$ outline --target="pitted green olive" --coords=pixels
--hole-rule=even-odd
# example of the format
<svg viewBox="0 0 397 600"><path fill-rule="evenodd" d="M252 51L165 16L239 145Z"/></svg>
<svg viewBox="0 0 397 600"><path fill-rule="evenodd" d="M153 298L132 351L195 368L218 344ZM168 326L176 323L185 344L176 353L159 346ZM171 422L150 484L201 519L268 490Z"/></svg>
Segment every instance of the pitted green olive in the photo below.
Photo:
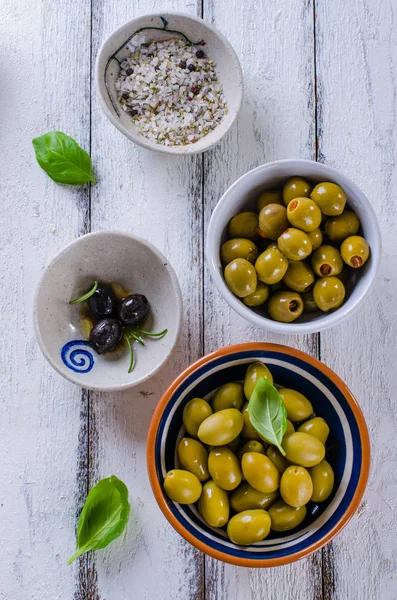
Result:
<svg viewBox="0 0 397 600"><path fill-rule="evenodd" d="M258 254L258 249L255 243L250 240L242 238L235 238L225 242L221 248L221 258L223 263L227 265L235 259L238 258L243 258L252 263L256 261Z"/></svg>
<svg viewBox="0 0 397 600"><path fill-rule="evenodd" d="M186 470L174 469L166 474L164 481L164 490L170 499L181 504L188 504L195 503L200 497L202 490L202 485L198 478L192 473Z"/></svg>
<svg viewBox="0 0 397 600"><path fill-rule="evenodd" d="M241 463L244 476L248 483L255 489L264 493L268 493L276 491L279 488L280 474L277 468L271 460L265 455L255 452L248 452L243 455Z"/></svg>
<svg viewBox="0 0 397 600"><path fill-rule="evenodd" d="M309 400L301 393L295 390L287 388L281 388L279 391L287 412L288 419L293 422L302 421L308 419L313 413L313 407Z"/></svg>
<svg viewBox="0 0 397 600"><path fill-rule="evenodd" d="M235 408L240 410L245 400L244 396L243 387L242 383L234 382L223 384L217 391L212 401L212 406L214 413L228 408Z"/></svg>
<svg viewBox="0 0 397 600"><path fill-rule="evenodd" d="M272 248L268 248L261 254L260 254L255 263L255 269L257 273L257 278L264 283L270 285L278 283L284 276L288 267L288 262L287 260L278 249Z"/></svg>
<svg viewBox="0 0 397 600"><path fill-rule="evenodd" d="M204 484L198 504L198 508L200 513L208 525L212 527L223 527L229 521L229 499L226 491L219 487L214 481L210 480Z"/></svg>
<svg viewBox="0 0 397 600"><path fill-rule="evenodd" d="M299 229L290 227L281 234L277 241L279 250L284 256L290 260L296 261L303 260L312 253L312 241L307 233ZM259 260L259 256L257 260Z"/></svg>
<svg viewBox="0 0 397 600"><path fill-rule="evenodd" d="M279 471L280 475L287 469L290 463L287 460L275 446L269 445L267 449L266 454L275 465Z"/></svg>
<svg viewBox="0 0 397 600"><path fill-rule="evenodd" d="M224 274L225 280L232 293L241 298L252 294L255 292L257 285L257 274L255 268L250 262L243 258L236 258L225 267Z"/></svg>
<svg viewBox="0 0 397 600"><path fill-rule="evenodd" d="M261 362L256 362L249 365L246 372L244 382L244 394L247 400L249 400L253 392L257 382L259 378L263 377L273 384L273 378L271 373L267 366Z"/></svg>
<svg viewBox="0 0 397 600"><path fill-rule="evenodd" d="M244 420L242 413L238 410L234 408L230 408L215 412L202 422L198 431L198 438L204 443L213 446L222 446L228 444L238 436L243 428Z"/></svg>
<svg viewBox="0 0 397 600"><path fill-rule="evenodd" d="M194 398L188 402L184 408L183 413L183 423L185 427L187 432L190 436L197 437L198 430L200 425L206 418L212 414L212 409L208 402L203 399L199 398Z"/></svg>
<svg viewBox="0 0 397 600"><path fill-rule="evenodd" d="M257 230L259 223L259 218L257 213L253 212L243 212L234 216L229 223L228 230L229 238L242 238L251 240L255 242L259 237Z"/></svg>
<svg viewBox="0 0 397 600"><path fill-rule="evenodd" d="M288 323L296 320L303 313L303 302L301 297L297 292L287 291L278 291L271 296L268 303L268 311L269 317L276 321Z"/></svg>
<svg viewBox="0 0 397 600"><path fill-rule="evenodd" d="M300 293L304 292L310 288L315 281L315 277L313 272L309 265L302 261L296 261L290 263L288 267L287 271L282 281L286 286L292 290Z"/></svg>
<svg viewBox="0 0 397 600"><path fill-rule="evenodd" d="M322 502L328 499L332 492L334 485L334 473L330 464L325 459L317 465L309 469L309 471L313 484L313 491L311 499L314 502Z"/></svg>
<svg viewBox="0 0 397 600"><path fill-rule="evenodd" d="M311 232L320 227L322 216L319 206L312 200L306 197L297 197L289 202L287 209L287 216L290 223L295 227L307 232Z"/></svg>
<svg viewBox="0 0 397 600"><path fill-rule="evenodd" d="M352 211L346 210L341 215L327 218L325 225L325 232L328 237L333 243L338 244L342 243L347 237L355 235L358 233L360 226L360 222L356 214Z"/></svg>
<svg viewBox="0 0 397 600"><path fill-rule="evenodd" d="M312 188L311 184L306 180L300 177L292 177L284 184L282 192L284 204L288 206L289 202L294 199L300 197L309 197L311 192Z"/></svg>
<svg viewBox="0 0 397 600"><path fill-rule="evenodd" d="M242 456L247 452L257 452L263 454L265 454L265 450L263 444L258 440L253 439L248 441L239 449L238 454L239 459L241 460Z"/></svg>
<svg viewBox="0 0 397 600"><path fill-rule="evenodd" d="M303 432L295 432L295 433L283 440L283 447L286 453L286 457L292 464L308 467L315 466L323 460L325 455L325 448L318 438Z"/></svg>
<svg viewBox="0 0 397 600"><path fill-rule="evenodd" d="M284 230L288 228L289 224L287 216L287 211L285 207L279 204L268 204L259 212L259 227L261 236L275 241L279 237Z"/></svg>
<svg viewBox="0 0 397 600"><path fill-rule="evenodd" d="M232 509L236 512L241 512L246 510L259 509L267 509L280 497L277 491L269 493L264 493L254 489L246 482L239 486L231 495L230 502Z"/></svg>
<svg viewBox="0 0 397 600"><path fill-rule="evenodd" d="M346 202L346 195L343 189L335 183L327 182L323 182L315 186L310 196L319 206L323 215L332 216L341 215L344 210Z"/></svg>
<svg viewBox="0 0 397 600"><path fill-rule="evenodd" d="M299 526L305 518L307 511L306 506L302 506L298 508L294 508L285 503L283 500L279 500L269 508L269 515L271 519L271 530L278 532L283 532L291 530Z"/></svg>
<svg viewBox="0 0 397 600"><path fill-rule="evenodd" d="M281 190L265 190L259 197L257 203L257 208L258 214L266 206L270 204L283 204L282 194Z"/></svg>
<svg viewBox="0 0 397 600"><path fill-rule="evenodd" d="M361 236L355 235L347 238L343 241L340 249L342 257L345 263L349 266L356 269L361 267L368 259L370 251L368 244L365 239Z"/></svg>
<svg viewBox="0 0 397 600"><path fill-rule="evenodd" d="M248 401L243 405L242 412L244 423L243 428L241 434L244 439L249 440L258 440L260 439L259 435L251 423L249 418L248 407Z"/></svg>
<svg viewBox="0 0 397 600"><path fill-rule="evenodd" d="M308 503L311 498L313 491L313 486L311 478L308 471L303 466L291 465L284 472L280 481L280 493L283 500L289 505L296 508L303 506Z"/></svg>
<svg viewBox="0 0 397 600"><path fill-rule="evenodd" d="M316 304L321 311L326 312L330 310L338 308L342 305L345 297L345 287L341 280L337 277L331 277L325 277L317 280L313 289L313 297Z"/></svg>
<svg viewBox="0 0 397 600"><path fill-rule="evenodd" d="M268 536L271 526L271 521L269 515L265 510L259 509L252 510L247 510L233 516L230 520L227 527L227 533L230 540L237 545L249 545L262 540Z"/></svg>
<svg viewBox="0 0 397 600"><path fill-rule="evenodd" d="M239 461L233 452L227 447L214 448L209 454L208 461L208 468L213 481L220 487L225 490L230 491L238 487L241 482L242 474Z"/></svg>
<svg viewBox="0 0 397 600"><path fill-rule="evenodd" d="M324 445L328 437L330 430L326 422L323 418L319 417L315 417L306 421L299 426L298 431L301 432L307 433L317 438L318 438Z"/></svg>
<svg viewBox="0 0 397 600"><path fill-rule="evenodd" d="M314 251L311 256L311 264L313 269L317 276L322 277L335 276L341 273L343 266L342 258L338 250L334 247L330 245L323 245Z"/></svg>
<svg viewBox="0 0 397 600"><path fill-rule="evenodd" d="M262 282L263 281L258 280L256 290L251 294L243 298L243 303L248 306L253 307L260 306L265 303L269 296L269 286Z"/></svg>
<svg viewBox="0 0 397 600"><path fill-rule="evenodd" d="M210 478L208 468L208 453L205 447L196 439L184 437L179 443L177 450L179 462L182 468L194 474L202 483Z"/></svg>

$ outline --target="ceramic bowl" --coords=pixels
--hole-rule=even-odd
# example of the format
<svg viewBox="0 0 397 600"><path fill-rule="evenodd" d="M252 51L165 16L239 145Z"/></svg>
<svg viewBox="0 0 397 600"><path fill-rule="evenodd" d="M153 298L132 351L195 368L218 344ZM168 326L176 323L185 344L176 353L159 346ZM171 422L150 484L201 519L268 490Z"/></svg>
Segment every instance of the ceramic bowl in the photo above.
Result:
<svg viewBox="0 0 397 600"><path fill-rule="evenodd" d="M270 567L289 563L309 555L329 542L346 524L355 512L363 495L368 477L370 458L370 447L367 428L361 411L350 391L335 373L319 361L300 351L276 344L256 343L246 343L223 348L197 361L179 375L165 392L157 406L150 425L147 448L147 463L151 486L160 508L173 527L194 546L214 558L240 566L253 567ZM238 546L229 541L224 530L211 528L204 522L195 505L183 505L175 503L166 496L162 486L166 472L178 466L176 448L179 440L184 434L182 419L183 408L189 400L195 397L210 399L215 389L227 382L242 380L248 365L256 361L264 362L272 372L275 383L298 390L310 399L315 413L326 420L330 428L326 456L335 473L335 483L332 495L327 501L320 504L309 502L306 519L299 528L283 533L271 533L264 541L247 546Z"/></svg>
<svg viewBox="0 0 397 600"><path fill-rule="evenodd" d="M206 257L211 275L216 286L224 299L236 312L254 325L276 333L289 334L308 334L326 329L340 322L356 310L367 295L376 278L381 255L381 237L375 213L370 203L362 191L348 178L336 170L323 164L307 160L289 159L264 164L250 171L238 179L223 195L212 214L208 229L206 244ZM344 304L338 309L329 313L304 314L292 323L280 323L269 318L263 308L253 309L248 307L230 291L224 280L219 248L226 239L227 225L231 218L238 212L256 210L257 197L266 189L282 186L285 181L292 176L301 176L316 184L322 181L330 181L338 184L346 191L348 205L359 217L363 233L370 247L371 252L370 257L366 264L351 275L346 287L346 298Z"/></svg>
<svg viewBox="0 0 397 600"><path fill-rule="evenodd" d="M183 155L203 152L221 140L230 128L240 109L243 92L243 79L241 67L235 51L225 37L211 25L200 18L181 13L170 13L166 12L147 15L133 19L116 30L106 39L99 51L96 63L96 87L100 104L106 115L115 127L133 142L148 149L169 154ZM218 126L206 136L195 143L183 146L166 146L147 139L138 133L130 117L118 105L115 89L115 85L119 72L117 57L120 61L128 55L126 44L138 31L149 40L161 40L185 36L194 43L204 40L206 54L215 61L218 78L223 88L229 111Z"/></svg>
<svg viewBox="0 0 397 600"><path fill-rule="evenodd" d="M150 243L133 235L116 232L95 232L77 239L61 250L45 270L37 289L34 307L34 321L37 340L44 355L54 369L64 377L81 386L92 390L113 391L127 389L145 381L157 372L169 356L177 341L180 329L182 313L182 302L179 284L175 273L168 260ZM149 299L152 313L145 324L145 329L155 332L168 328L168 333L160 339L147 338L144 347L134 344L136 364L132 372L128 374L129 354L123 343L111 353L98 355L82 337L79 327L82 304L70 305L69 301L80 296L90 288L95 280L120 283L125 290L142 293Z"/></svg>

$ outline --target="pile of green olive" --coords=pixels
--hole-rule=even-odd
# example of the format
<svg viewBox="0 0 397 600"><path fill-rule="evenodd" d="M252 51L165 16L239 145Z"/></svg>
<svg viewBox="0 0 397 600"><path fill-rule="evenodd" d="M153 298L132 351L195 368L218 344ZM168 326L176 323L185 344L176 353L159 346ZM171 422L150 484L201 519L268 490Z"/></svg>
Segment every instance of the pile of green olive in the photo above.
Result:
<svg viewBox="0 0 397 600"><path fill-rule="evenodd" d="M367 241L360 234L360 222L356 214L346 206L346 194L340 186L331 182L323 182L314 186L308 181L300 177L291 177L281 189L265 190L257 199L257 212L242 212L234 216L228 224L228 239L221 247L221 259L224 266L224 276L229 289L249 307L259 307L267 303L267 313L270 319L282 322L293 322L304 313L319 311L327 312L340 307L346 298L345 284L350 279L350 273L364 265L368 259L370 251Z"/></svg>
<svg viewBox="0 0 397 600"><path fill-rule="evenodd" d="M273 383L272 374L263 363L257 362L249 365L243 382L226 383L216 390L210 401L200 398L193 398L184 406L183 417L185 435L179 442L177 448L179 467L168 472L164 480L164 490L171 500L184 504L196 503L201 516L210 527L225 528L229 539L237 545L247 545L263 540L271 532L285 532L300 526L307 514L307 502L320 503L328 499L332 492L334 484L334 474L331 465L325 460L326 450L325 444L330 431L325 419L314 415L310 401L298 391L285 388L278 389L287 411L287 428L282 441L285 456L274 446L266 443L256 431L249 419L248 402L259 378L264 377Z"/></svg>

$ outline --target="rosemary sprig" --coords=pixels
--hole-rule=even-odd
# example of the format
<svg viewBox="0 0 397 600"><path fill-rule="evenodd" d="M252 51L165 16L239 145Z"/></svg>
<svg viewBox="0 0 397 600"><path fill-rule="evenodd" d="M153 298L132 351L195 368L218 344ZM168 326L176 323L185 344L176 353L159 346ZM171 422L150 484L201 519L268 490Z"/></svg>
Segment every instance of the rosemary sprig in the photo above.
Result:
<svg viewBox="0 0 397 600"><path fill-rule="evenodd" d="M134 333L141 335L145 335L149 337L154 337L159 338L164 336L168 331L168 329L164 329L163 331L155 333L151 332L150 332L136 328L133 329Z"/></svg>
<svg viewBox="0 0 397 600"><path fill-rule="evenodd" d="M124 332L123 336L127 344L130 354L130 362L128 370L128 373L131 373L135 365L135 357L131 342L128 334Z"/></svg>
<svg viewBox="0 0 397 600"><path fill-rule="evenodd" d="M85 301L91 297L95 292L97 289L98 285L98 281L95 281L94 286L85 294L80 297L70 301L69 304L72 305L80 303Z"/></svg>

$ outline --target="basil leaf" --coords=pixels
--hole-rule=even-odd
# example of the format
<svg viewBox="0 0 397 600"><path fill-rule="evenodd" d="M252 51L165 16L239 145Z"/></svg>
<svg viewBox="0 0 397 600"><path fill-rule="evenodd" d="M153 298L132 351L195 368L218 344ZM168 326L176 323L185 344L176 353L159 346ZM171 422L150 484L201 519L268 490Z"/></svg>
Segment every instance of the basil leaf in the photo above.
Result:
<svg viewBox="0 0 397 600"><path fill-rule="evenodd" d="M286 430L287 424L287 413L281 397L276 387L271 384L266 378L262 377L258 379L253 392L249 400L248 409L249 417L252 424L255 429L267 442L276 446L285 457L285 452L281 445L282 439Z"/></svg>
<svg viewBox="0 0 397 600"><path fill-rule="evenodd" d="M53 131L45 134L32 140L33 145L38 163L55 182L64 184L81 185L90 181L94 184L96 181L93 172L90 156L80 147L74 139L61 132Z"/></svg>
<svg viewBox="0 0 397 600"><path fill-rule="evenodd" d="M100 549L105 547L111 542L122 534L126 526L130 511L130 506L128 500L128 490L124 483L113 475L111 477L103 479L94 486L89 493L79 519L77 530L77 548L75 553L68 561L69 565L78 557L88 551Z"/></svg>

